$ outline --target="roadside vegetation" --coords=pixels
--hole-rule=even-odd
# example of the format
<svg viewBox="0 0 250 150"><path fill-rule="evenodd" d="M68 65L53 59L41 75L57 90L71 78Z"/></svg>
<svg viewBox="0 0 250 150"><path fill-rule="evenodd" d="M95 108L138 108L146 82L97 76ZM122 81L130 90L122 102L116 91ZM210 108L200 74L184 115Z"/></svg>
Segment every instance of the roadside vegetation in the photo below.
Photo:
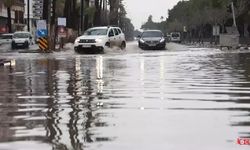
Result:
<svg viewBox="0 0 250 150"><path fill-rule="evenodd" d="M125 34L127 39L132 39L133 35L134 27L130 20L126 15L127 13L123 3L123 0L97 0L93 1L93 5L90 0L83 0L84 2L84 8L83 12L84 20L84 27L83 29L85 30L91 27L98 26L102 26L113 25L118 26L123 30ZM67 19L67 27L72 29L76 31L79 29L79 25L81 16L81 5L80 0L57 0L56 6L56 16L59 17L66 17Z"/></svg>
<svg viewBox="0 0 250 150"><path fill-rule="evenodd" d="M65 17L67 20L67 28L70 29L75 33L82 34L78 31L82 28L80 27L81 21L81 17L84 18L83 25L83 31L84 31L91 27L98 26L105 26L110 25L119 26L124 32L128 40L133 39L133 35L134 27L130 19L126 15L127 13L124 5L122 0L52 0L52 6L49 4L50 0L44 0L43 15L43 19L48 20L48 14L50 9L52 16L50 24L55 27L57 17ZM9 32L12 32L11 18L14 18L11 15L11 8L19 1L15 0L1 0L0 3L3 3L7 9L8 20L8 24ZM81 2L85 3L83 9L81 12Z"/></svg>
<svg viewBox="0 0 250 150"><path fill-rule="evenodd" d="M185 36L189 38L205 39L211 38L213 33L213 26L220 25L220 33L226 33L226 27L233 25L233 21L232 12L230 5L231 0L190 0L188 1L181 1L173 8L169 12L169 16L164 20L160 22L154 22L151 15L149 16L147 22L141 26L142 29L160 29L166 33L173 32L173 31L182 32ZM233 0L235 8L236 20L238 29L241 37L249 36L250 30L250 0Z"/></svg>

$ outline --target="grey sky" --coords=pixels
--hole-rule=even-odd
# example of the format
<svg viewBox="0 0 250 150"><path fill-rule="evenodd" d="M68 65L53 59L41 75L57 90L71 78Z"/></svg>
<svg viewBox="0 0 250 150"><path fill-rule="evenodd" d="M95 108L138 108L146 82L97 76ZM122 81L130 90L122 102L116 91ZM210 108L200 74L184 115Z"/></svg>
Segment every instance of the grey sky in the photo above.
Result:
<svg viewBox="0 0 250 150"><path fill-rule="evenodd" d="M156 21L160 21L160 17L163 16L165 19L168 15L168 9L174 8L172 7L177 4L179 0L124 0L124 3L126 7L127 13L128 11L128 16L132 21L132 22L137 30L138 29L140 28L142 24L146 22L148 17L150 14L153 15L153 20Z"/></svg>

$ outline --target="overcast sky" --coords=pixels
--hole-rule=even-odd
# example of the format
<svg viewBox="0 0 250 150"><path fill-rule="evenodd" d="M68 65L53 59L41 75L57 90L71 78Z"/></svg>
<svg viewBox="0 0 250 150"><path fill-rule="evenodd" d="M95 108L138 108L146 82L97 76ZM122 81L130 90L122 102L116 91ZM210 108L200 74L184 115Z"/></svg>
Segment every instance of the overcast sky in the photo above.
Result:
<svg viewBox="0 0 250 150"><path fill-rule="evenodd" d="M153 20L156 21L160 21L161 16L163 16L165 19L168 15L168 9L174 8L172 7L177 4L179 0L124 0L124 5L125 3L126 9L128 14L127 15L132 21L132 22L137 30L138 29L140 28L142 24L146 22L148 17L150 14L153 15Z"/></svg>

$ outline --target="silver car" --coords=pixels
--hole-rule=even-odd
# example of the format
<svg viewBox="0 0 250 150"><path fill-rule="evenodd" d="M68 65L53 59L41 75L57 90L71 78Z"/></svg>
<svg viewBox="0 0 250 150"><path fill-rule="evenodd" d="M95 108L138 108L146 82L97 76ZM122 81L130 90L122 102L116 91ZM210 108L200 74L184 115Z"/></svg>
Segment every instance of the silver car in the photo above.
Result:
<svg viewBox="0 0 250 150"><path fill-rule="evenodd" d="M0 37L0 45L5 44L10 44L12 42L13 34L1 34Z"/></svg>

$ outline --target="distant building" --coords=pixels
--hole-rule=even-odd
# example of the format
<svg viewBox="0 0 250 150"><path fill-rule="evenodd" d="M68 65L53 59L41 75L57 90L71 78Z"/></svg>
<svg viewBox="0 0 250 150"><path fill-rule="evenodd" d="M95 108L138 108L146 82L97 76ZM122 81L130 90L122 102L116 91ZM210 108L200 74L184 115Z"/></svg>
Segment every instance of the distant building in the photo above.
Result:
<svg viewBox="0 0 250 150"><path fill-rule="evenodd" d="M14 31L18 31L23 30L25 25L24 18L24 0L15 0L15 3L13 7L12 8L13 12L14 10Z"/></svg>
<svg viewBox="0 0 250 150"><path fill-rule="evenodd" d="M6 32L7 28L6 30L7 24L7 9L4 7L3 2L4 1L0 1L0 33L2 33Z"/></svg>
<svg viewBox="0 0 250 150"><path fill-rule="evenodd" d="M26 32L28 30L28 26L26 25L28 25L27 20L28 22L28 1L29 1L29 21L30 31L34 36L35 34L36 28L36 24L37 20L42 19L42 13L43 12L39 13L41 16L41 17L36 16L38 12L35 11L36 8L35 5L39 4L37 3L41 4L39 3L43 4L44 0L29 0L24 0L25 7L24 8L25 12L24 13L24 19L26 23L25 28ZM39 6L42 7L44 6Z"/></svg>
<svg viewBox="0 0 250 150"><path fill-rule="evenodd" d="M12 30L15 31L19 30L23 30L24 26L24 0L15 0L15 2L13 6L11 8L11 14ZM7 8L4 4L3 0L1 0L0 3L0 33L3 33L8 32L7 25L7 21L8 17L7 12Z"/></svg>

